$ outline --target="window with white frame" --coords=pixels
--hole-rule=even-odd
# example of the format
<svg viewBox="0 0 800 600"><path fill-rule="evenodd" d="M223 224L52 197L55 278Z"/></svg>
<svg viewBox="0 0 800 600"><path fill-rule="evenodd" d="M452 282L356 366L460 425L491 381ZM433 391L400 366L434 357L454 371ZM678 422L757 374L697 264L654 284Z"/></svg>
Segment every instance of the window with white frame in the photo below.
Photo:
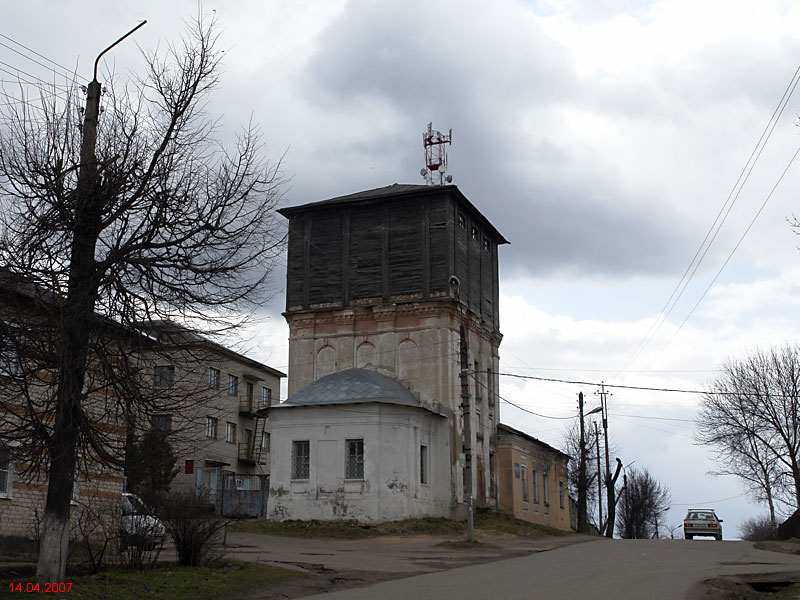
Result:
<svg viewBox="0 0 800 600"><path fill-rule="evenodd" d="M225 440L229 443L236 443L236 424L231 422L226 422L226 435Z"/></svg>
<svg viewBox="0 0 800 600"><path fill-rule="evenodd" d="M261 403L261 407L264 408L271 406L271 400L272 392L270 388L264 386L262 388Z"/></svg>
<svg viewBox="0 0 800 600"><path fill-rule="evenodd" d="M206 438L217 439L218 419L207 415L206 432Z"/></svg>
<svg viewBox="0 0 800 600"><path fill-rule="evenodd" d="M0 498L11 496L13 473L13 466L11 453L9 448L4 446L0 446Z"/></svg>
<svg viewBox="0 0 800 600"><path fill-rule="evenodd" d="M220 371L216 368L210 367L208 373L208 385L209 389L219 389L219 383Z"/></svg>
<svg viewBox="0 0 800 600"><path fill-rule="evenodd" d="M346 453L345 460L345 479L364 479L364 443L363 439L347 439L345 442Z"/></svg>
<svg viewBox="0 0 800 600"><path fill-rule="evenodd" d="M428 449L426 445L420 445L420 484L428 484L429 475L428 474L429 469L428 460Z"/></svg>
<svg viewBox="0 0 800 600"><path fill-rule="evenodd" d="M309 479L310 473L310 442L306 440L304 441L293 441L292 454L292 479Z"/></svg>
<svg viewBox="0 0 800 600"><path fill-rule="evenodd" d="M171 365L162 365L154 367L154 386L160 388L167 388L172 386L174 382L174 374L175 368Z"/></svg>
<svg viewBox="0 0 800 600"><path fill-rule="evenodd" d="M238 377L232 374L228 374L228 384L227 391L228 395L234 396L238 395Z"/></svg>
<svg viewBox="0 0 800 600"><path fill-rule="evenodd" d="M527 471L527 465L521 465L520 470L522 490L522 502L529 502L528 488Z"/></svg>

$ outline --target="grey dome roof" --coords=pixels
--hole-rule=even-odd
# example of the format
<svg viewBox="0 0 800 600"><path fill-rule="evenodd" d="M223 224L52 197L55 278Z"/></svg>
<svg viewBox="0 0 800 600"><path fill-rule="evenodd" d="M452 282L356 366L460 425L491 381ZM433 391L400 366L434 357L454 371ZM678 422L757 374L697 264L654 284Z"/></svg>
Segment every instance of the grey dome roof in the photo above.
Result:
<svg viewBox="0 0 800 600"><path fill-rule="evenodd" d="M310 406L375 402L424 408L416 396L407 388L397 380L374 371L357 368L352 368L325 376L292 395L284 402L273 407Z"/></svg>

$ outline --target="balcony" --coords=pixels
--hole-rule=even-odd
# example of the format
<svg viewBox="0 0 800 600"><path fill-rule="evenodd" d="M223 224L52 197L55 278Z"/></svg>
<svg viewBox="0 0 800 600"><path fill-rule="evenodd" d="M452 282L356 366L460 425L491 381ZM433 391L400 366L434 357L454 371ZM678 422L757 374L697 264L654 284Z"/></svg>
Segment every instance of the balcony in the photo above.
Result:
<svg viewBox="0 0 800 600"><path fill-rule="evenodd" d="M266 465L268 460L269 452L268 450L264 450L258 447L250 448L247 443L238 443L238 461L243 464L250 465L254 465L258 463L262 465Z"/></svg>
<svg viewBox="0 0 800 600"><path fill-rule="evenodd" d="M256 464L255 456L256 450L250 447L249 443L238 443L238 461L243 464L254 465Z"/></svg>

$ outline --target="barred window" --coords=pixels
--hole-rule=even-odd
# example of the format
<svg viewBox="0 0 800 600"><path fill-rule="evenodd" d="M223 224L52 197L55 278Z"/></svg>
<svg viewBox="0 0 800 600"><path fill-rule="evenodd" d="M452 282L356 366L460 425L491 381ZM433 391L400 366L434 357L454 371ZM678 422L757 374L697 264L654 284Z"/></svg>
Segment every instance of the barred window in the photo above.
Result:
<svg viewBox="0 0 800 600"><path fill-rule="evenodd" d="M293 441L292 468L292 479L309 479L310 469L310 441Z"/></svg>
<svg viewBox="0 0 800 600"><path fill-rule="evenodd" d="M345 467L345 479L364 479L364 443L363 439L348 439L345 444L346 448Z"/></svg>
<svg viewBox="0 0 800 600"><path fill-rule="evenodd" d="M215 389L219 388L219 377L220 373L219 369L211 367L208 373L208 387L211 389Z"/></svg>
<svg viewBox="0 0 800 600"><path fill-rule="evenodd" d="M164 388L171 387L174 382L174 366L168 365L163 366L156 366L154 369L154 387Z"/></svg>
<svg viewBox="0 0 800 600"><path fill-rule="evenodd" d="M207 418L206 437L210 438L215 439L217 438L217 434L218 422L217 418L212 417L208 416Z"/></svg>

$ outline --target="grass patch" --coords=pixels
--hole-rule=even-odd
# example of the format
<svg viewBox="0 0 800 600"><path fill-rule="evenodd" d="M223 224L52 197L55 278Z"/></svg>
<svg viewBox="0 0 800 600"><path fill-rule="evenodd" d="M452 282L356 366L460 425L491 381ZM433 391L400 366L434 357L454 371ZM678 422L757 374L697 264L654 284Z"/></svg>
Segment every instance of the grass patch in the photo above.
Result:
<svg viewBox="0 0 800 600"><path fill-rule="evenodd" d="M32 575L23 579L9 577L10 573L0 571L0 598L22 597L29 598L65 598L87 600L171 600L196 598L213 599L238 598L266 586L305 576L303 573L262 564L227 561L210 567L181 567L174 563L160 563L153 570L135 571L119 568L112 568L98 574L67 573L66 580L73 584L69 593L12 593L9 582L22 582L24 591L26 583L36 581Z"/></svg>
<svg viewBox="0 0 800 600"><path fill-rule="evenodd" d="M324 521L312 520L308 521L288 520L279 522L262 519L254 519L243 521L232 527L237 531L278 536L313 538L360 539L397 535L461 536L465 534L465 523L442 518L421 518L400 520L369 525L361 524L356 521ZM481 512L475 515L475 531L491 531L529 538L556 535L566 535L570 533L550 527L534 524L490 512Z"/></svg>

